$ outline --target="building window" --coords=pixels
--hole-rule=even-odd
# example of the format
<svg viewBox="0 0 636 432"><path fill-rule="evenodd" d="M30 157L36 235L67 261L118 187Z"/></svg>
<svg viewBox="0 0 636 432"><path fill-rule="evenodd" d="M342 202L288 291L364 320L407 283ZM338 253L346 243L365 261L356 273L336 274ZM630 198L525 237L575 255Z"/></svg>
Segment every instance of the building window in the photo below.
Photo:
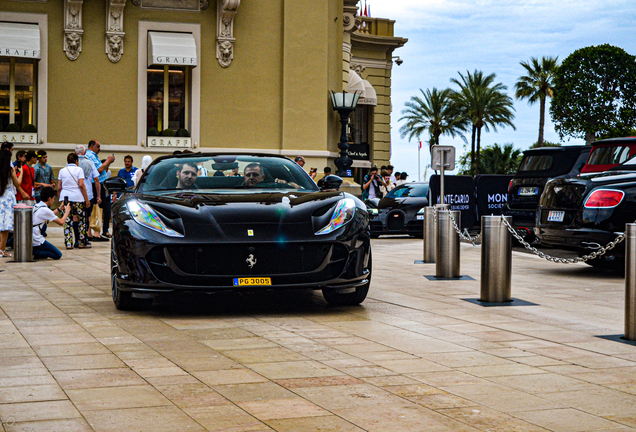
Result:
<svg viewBox="0 0 636 432"><path fill-rule="evenodd" d="M0 57L0 131L9 132L35 132L27 125L36 125L36 94L37 72L37 60L17 57Z"/></svg>
<svg viewBox="0 0 636 432"><path fill-rule="evenodd" d="M189 117L190 67L153 65L147 68L147 125L148 135L152 136L169 129L175 132L189 129Z"/></svg>

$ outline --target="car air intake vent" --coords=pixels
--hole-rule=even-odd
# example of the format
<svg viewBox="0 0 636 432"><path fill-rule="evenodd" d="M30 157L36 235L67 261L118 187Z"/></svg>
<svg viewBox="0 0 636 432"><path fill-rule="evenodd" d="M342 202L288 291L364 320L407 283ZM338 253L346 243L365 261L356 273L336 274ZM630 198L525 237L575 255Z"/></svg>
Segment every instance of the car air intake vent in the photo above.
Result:
<svg viewBox="0 0 636 432"><path fill-rule="evenodd" d="M192 275L207 275L240 277L245 276L269 276L309 272L317 270L331 251L332 259L346 259L347 251L344 246L327 243L306 244L298 243L273 243L271 244L232 244L173 246L167 247L168 254L181 272Z"/></svg>
<svg viewBox="0 0 636 432"><path fill-rule="evenodd" d="M386 221L388 231L400 231L403 229L405 221L405 213L400 210L395 210L388 213Z"/></svg>

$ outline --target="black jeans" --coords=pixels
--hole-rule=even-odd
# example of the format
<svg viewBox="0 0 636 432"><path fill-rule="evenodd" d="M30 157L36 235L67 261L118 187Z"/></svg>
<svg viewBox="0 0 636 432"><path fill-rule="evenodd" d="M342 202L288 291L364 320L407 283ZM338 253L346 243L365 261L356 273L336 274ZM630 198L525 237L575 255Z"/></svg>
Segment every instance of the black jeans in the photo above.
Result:
<svg viewBox="0 0 636 432"><path fill-rule="evenodd" d="M102 234L108 234L111 217L111 203L110 194L107 194L106 189L103 185L100 189L100 195L102 202L99 206L103 211L102 217L103 221Z"/></svg>

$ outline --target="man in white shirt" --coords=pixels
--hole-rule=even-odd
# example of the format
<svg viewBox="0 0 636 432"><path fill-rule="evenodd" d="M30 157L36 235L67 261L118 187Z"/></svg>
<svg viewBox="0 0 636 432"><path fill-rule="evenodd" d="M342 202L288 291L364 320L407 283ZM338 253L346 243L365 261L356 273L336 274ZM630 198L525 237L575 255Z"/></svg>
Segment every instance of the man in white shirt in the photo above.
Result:
<svg viewBox="0 0 636 432"><path fill-rule="evenodd" d="M33 206L33 254L35 259L42 259L51 258L58 261L62 256L61 251L44 239L42 232L42 228L49 222L54 222L59 225L63 225L71 210L70 206L66 206L64 213L60 218L60 210L52 211L49 207L55 202L56 192L52 187L43 187L40 192L40 197L41 201Z"/></svg>

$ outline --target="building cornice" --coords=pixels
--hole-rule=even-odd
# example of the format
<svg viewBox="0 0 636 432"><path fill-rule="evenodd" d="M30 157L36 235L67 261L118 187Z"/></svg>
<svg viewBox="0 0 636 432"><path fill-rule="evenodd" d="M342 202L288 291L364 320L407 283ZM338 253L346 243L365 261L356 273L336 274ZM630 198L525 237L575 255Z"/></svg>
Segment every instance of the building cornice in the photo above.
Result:
<svg viewBox="0 0 636 432"><path fill-rule="evenodd" d="M352 44L354 48L358 48L376 51L382 51L390 53L394 50L403 46L408 42L408 39L399 37L378 36L366 34L362 34L358 32L354 32L351 36Z"/></svg>

